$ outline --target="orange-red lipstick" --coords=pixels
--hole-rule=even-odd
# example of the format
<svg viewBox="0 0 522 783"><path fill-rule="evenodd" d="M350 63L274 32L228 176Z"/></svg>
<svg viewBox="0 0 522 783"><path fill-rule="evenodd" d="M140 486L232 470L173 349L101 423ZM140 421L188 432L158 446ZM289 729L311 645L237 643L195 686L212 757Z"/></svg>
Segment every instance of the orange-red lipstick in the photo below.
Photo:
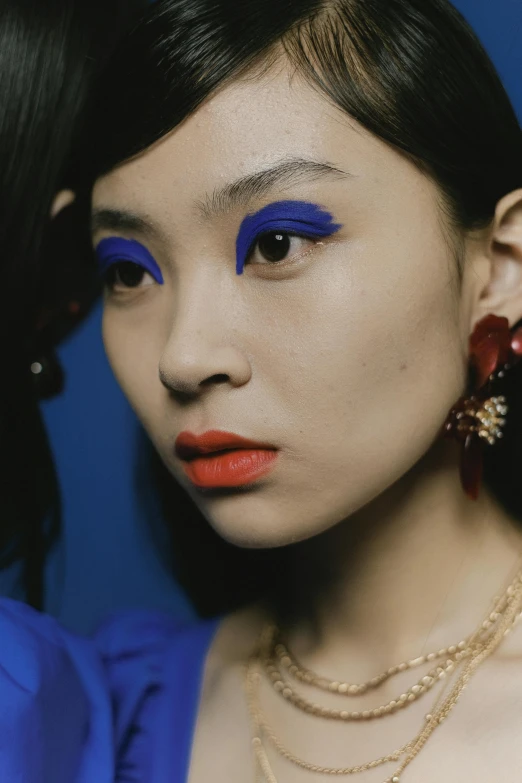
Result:
<svg viewBox="0 0 522 783"><path fill-rule="evenodd" d="M188 432L182 432L176 440L176 454L183 463L184 471L191 482L197 487L204 489L237 488L247 486L267 474L271 469L278 456L278 450L270 445L246 439L233 433L214 430L198 435Z"/></svg>

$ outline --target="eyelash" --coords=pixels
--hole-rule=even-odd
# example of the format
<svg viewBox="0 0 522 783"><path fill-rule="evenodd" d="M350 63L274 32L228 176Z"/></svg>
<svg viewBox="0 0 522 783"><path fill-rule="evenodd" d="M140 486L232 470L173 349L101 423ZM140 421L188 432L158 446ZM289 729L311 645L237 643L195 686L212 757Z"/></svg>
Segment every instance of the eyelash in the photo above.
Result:
<svg viewBox="0 0 522 783"><path fill-rule="evenodd" d="M273 248L276 250L284 250L284 257L280 259L275 258L271 259L265 257L265 262L256 262L263 266L276 266L280 267L297 261L301 259L311 251L312 247L304 251L295 253L289 257L288 254L291 250L291 241L296 239L311 243L315 246L323 238L307 234L283 230L272 229L261 233L255 238L246 256L244 265L255 263L253 257L258 247L263 254L260 244L264 239L268 241L270 237L277 237L281 240L284 238L288 240L288 246L286 249L284 244L279 248Z"/></svg>
<svg viewBox="0 0 522 783"><path fill-rule="evenodd" d="M117 293L117 286L119 285L126 291L136 290L143 287L142 285L143 277L148 275L152 282L147 285L155 284L156 282L150 273L145 267L138 263L125 260L112 263L103 274L103 284L110 293ZM121 279L121 275L125 271L136 274L142 278L135 285L127 284Z"/></svg>

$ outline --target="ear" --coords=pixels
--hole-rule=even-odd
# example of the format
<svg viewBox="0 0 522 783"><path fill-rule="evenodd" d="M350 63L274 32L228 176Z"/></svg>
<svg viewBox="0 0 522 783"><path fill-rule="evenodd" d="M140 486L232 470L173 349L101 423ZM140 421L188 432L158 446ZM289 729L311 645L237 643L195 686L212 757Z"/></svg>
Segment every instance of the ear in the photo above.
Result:
<svg viewBox="0 0 522 783"><path fill-rule="evenodd" d="M522 188L509 194L498 203L493 222L487 234L481 266L481 273L477 278L479 286L474 315L474 321L478 321L487 314L507 317L512 327L522 318Z"/></svg>
<svg viewBox="0 0 522 783"><path fill-rule="evenodd" d="M61 190L55 197L52 204L50 214L51 219L53 219L66 207L73 203L76 197L74 192L70 190Z"/></svg>

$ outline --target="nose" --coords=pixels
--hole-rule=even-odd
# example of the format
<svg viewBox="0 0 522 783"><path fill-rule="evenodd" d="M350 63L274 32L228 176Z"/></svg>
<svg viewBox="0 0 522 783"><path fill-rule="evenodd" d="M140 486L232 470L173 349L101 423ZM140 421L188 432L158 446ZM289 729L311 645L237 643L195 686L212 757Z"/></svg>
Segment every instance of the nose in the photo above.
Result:
<svg viewBox="0 0 522 783"><path fill-rule="evenodd" d="M162 383L169 392L180 401L185 402L198 397L217 387L237 388L247 383L251 377L251 367L250 360L239 344L239 329L233 330L230 325L230 313L222 302L217 308L211 297L199 307L193 302L186 302L182 310L177 313L159 363L159 376Z"/></svg>

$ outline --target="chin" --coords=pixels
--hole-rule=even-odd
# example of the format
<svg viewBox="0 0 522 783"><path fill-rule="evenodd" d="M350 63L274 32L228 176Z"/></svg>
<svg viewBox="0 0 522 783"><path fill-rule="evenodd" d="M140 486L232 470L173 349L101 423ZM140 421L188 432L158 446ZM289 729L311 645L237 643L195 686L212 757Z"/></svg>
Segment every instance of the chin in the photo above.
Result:
<svg viewBox="0 0 522 783"><path fill-rule="evenodd" d="M341 521L342 515L325 519L324 508L315 515L310 510L288 501L278 503L266 499L261 492L245 492L216 495L209 497L196 496L195 500L212 527L223 539L236 546L248 549L269 549L287 546L307 540L323 532Z"/></svg>

